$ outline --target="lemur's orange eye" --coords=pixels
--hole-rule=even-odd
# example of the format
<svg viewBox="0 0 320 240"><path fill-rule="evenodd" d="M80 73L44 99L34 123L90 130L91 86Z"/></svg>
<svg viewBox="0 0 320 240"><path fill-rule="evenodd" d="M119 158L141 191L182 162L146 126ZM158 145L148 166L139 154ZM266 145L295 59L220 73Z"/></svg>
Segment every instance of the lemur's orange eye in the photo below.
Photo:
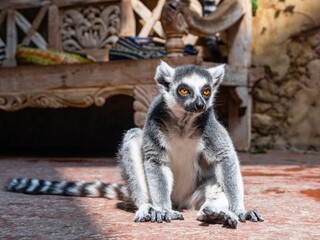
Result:
<svg viewBox="0 0 320 240"><path fill-rule="evenodd" d="M185 95L189 93L189 92L186 88L182 88L178 91L183 95Z"/></svg>
<svg viewBox="0 0 320 240"><path fill-rule="evenodd" d="M203 91L203 95L207 96L212 92L208 89L207 89Z"/></svg>

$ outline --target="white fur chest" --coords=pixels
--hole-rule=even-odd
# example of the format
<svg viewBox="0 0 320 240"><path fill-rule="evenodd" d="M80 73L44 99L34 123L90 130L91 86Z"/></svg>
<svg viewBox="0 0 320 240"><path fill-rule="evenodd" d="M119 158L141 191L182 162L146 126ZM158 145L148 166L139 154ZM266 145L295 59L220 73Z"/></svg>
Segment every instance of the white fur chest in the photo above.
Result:
<svg viewBox="0 0 320 240"><path fill-rule="evenodd" d="M166 135L166 142L168 154L170 165L171 170L173 174L173 186L172 193L171 197L174 204L182 206L187 199L189 195L193 192L196 184L196 179L198 171L198 155L200 151L201 147L200 140L199 138L190 138L186 136L181 137L177 134L172 134Z"/></svg>

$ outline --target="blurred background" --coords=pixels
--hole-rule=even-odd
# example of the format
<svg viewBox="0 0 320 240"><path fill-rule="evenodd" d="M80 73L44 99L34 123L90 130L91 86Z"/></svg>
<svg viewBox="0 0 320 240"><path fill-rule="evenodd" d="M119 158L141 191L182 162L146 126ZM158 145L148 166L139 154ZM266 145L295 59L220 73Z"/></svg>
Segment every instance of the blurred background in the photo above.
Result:
<svg viewBox="0 0 320 240"><path fill-rule="evenodd" d="M270 149L301 151L318 151L320 146L320 6L317 0L254 0L150 1L146 0L98 1L41 1L37 0L21 1L0 1L0 155L9 156L114 156L124 131L135 126L142 127L146 110L156 93L152 78L159 59L167 59L173 66L192 63L207 67L227 62L227 74L216 100L217 116L228 129L238 150L260 153Z"/></svg>

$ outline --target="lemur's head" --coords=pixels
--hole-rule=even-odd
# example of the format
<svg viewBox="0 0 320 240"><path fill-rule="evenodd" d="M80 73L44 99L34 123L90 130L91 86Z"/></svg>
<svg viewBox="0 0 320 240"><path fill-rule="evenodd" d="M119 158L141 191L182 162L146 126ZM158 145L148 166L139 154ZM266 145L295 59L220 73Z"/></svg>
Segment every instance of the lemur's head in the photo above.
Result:
<svg viewBox="0 0 320 240"><path fill-rule="evenodd" d="M158 85L160 92L169 108L181 108L188 112L203 112L212 106L214 102L214 98L218 85L222 82L224 75L224 65L220 65L212 68L206 69L193 65L187 65L174 68L170 66L162 60L160 64L157 68L155 76L155 79Z"/></svg>

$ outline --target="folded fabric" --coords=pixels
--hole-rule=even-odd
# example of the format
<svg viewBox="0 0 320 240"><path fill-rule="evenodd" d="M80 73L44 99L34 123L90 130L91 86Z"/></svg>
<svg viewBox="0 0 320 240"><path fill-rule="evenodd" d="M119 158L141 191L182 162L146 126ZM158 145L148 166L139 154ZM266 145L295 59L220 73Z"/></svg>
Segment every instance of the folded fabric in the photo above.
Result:
<svg viewBox="0 0 320 240"><path fill-rule="evenodd" d="M159 41L155 38L149 37L145 38L135 37L122 37L111 47L109 54L109 59L112 60L146 59L153 58L158 58L166 55L167 53L163 42ZM185 55L196 55L197 53L195 47L191 45L187 45L185 49Z"/></svg>
<svg viewBox="0 0 320 240"><path fill-rule="evenodd" d="M117 60L138 59L142 59L162 57L162 56L167 55L163 44L159 43L161 42L154 41L152 37L145 38L133 37L122 37L111 47L109 54L109 60Z"/></svg>
<svg viewBox="0 0 320 240"><path fill-rule="evenodd" d="M4 60L6 56L5 51L5 45L1 40L0 38L0 66Z"/></svg>

